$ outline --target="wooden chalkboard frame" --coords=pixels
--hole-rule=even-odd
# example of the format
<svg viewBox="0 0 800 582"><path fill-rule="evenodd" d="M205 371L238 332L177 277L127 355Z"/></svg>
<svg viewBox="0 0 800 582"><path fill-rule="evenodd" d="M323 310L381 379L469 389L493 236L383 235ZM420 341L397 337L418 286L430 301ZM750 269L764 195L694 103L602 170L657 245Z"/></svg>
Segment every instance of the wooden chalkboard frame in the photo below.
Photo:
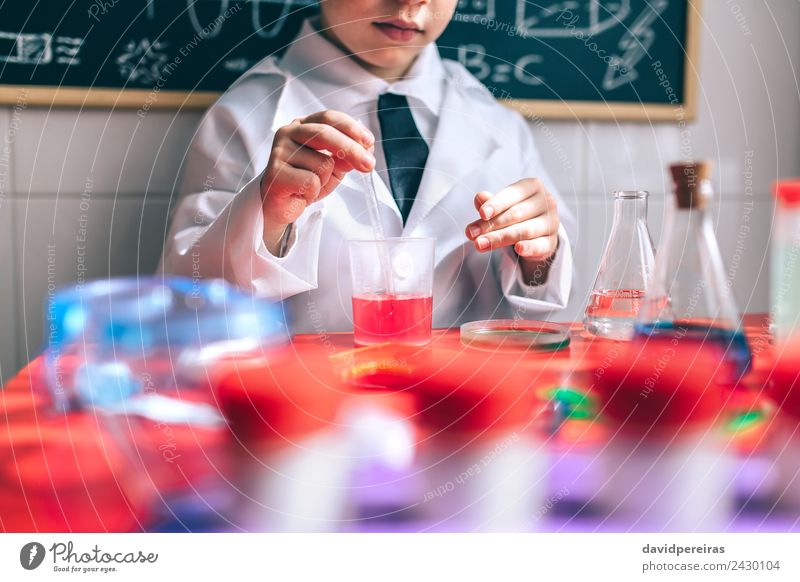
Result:
<svg viewBox="0 0 800 582"><path fill-rule="evenodd" d="M701 0L688 0L684 66L683 99L678 105L648 103L505 99L503 103L529 117L558 120L668 121L690 121L695 120L701 10ZM151 91L146 89L135 89L59 87L16 85L0 85L0 105L14 105L24 101L25 106L58 107L140 109L146 104ZM147 106L152 109L166 110L175 109L205 109L214 103L220 94L216 92L160 91L158 100Z"/></svg>

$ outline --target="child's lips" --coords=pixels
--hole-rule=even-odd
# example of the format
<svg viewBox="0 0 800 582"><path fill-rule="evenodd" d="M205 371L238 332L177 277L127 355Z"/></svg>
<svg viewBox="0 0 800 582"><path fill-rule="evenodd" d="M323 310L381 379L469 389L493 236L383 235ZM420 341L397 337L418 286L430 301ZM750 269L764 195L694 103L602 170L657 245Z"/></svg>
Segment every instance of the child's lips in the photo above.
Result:
<svg viewBox="0 0 800 582"><path fill-rule="evenodd" d="M423 32L422 30L412 23L407 23L400 21L389 21L385 22L377 22L373 23L379 30L392 40L408 42Z"/></svg>

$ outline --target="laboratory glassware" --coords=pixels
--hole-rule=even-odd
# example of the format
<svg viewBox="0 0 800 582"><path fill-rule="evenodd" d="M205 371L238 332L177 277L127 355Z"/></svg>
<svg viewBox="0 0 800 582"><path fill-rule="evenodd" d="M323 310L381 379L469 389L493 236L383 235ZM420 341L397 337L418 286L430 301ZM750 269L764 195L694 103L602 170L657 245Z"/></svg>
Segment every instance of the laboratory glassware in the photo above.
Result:
<svg viewBox="0 0 800 582"><path fill-rule="evenodd" d="M618 340L629 340L633 335L635 322L654 263L654 248L647 224L648 191L616 191L614 195L614 216L611 232L585 312L584 322L586 330L593 335Z"/></svg>
<svg viewBox="0 0 800 582"><path fill-rule="evenodd" d="M711 167L710 162L688 162L670 165L674 194L674 203L668 206L664 233L657 251L654 269L637 318L636 337L642 339L668 337L676 344L683 343L712 344L722 348L724 365L720 371L733 384L751 368L751 352L745 336L730 284L726 278L718 245L709 213L709 207L713 193L710 179Z"/></svg>
<svg viewBox="0 0 800 582"><path fill-rule="evenodd" d="M432 293L435 238L389 238L378 240L351 240L349 246L352 281L352 301L355 344L368 345L388 342L417 345L424 345L430 341L432 326ZM381 265L388 262L392 285L388 284Z"/></svg>
<svg viewBox="0 0 800 582"><path fill-rule="evenodd" d="M129 502L151 517L150 527L196 531L217 527L210 524L231 496L224 476L230 471L228 423L218 407L214 388L216 371L234 358L255 354L263 357L289 341L281 305L255 298L220 280L197 280L175 277L131 277L91 281L60 289L45 304L48 345L44 355L46 381L55 411L75 410L95 413L110 441L128 461L118 479Z"/></svg>

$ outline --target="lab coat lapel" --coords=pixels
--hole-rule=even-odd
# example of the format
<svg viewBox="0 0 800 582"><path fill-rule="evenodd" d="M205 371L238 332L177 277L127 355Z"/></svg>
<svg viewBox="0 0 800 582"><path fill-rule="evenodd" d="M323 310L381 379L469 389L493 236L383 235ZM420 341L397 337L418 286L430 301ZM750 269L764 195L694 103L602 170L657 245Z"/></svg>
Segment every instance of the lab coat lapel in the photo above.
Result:
<svg viewBox="0 0 800 582"><path fill-rule="evenodd" d="M439 123L419 188L404 231L406 235L414 236L437 205L470 175L477 176L490 156L501 146L493 131L489 131L481 105L470 100L458 83L450 83L445 94L439 119ZM464 202L473 210L471 198Z"/></svg>
<svg viewBox="0 0 800 582"><path fill-rule="evenodd" d="M452 253L470 243L465 234L466 225L479 217L473 203L474 195L481 190L495 191L510 182L515 170L510 161L514 158L501 145L487 120L491 115L491 110L478 100L471 100L469 93L462 92L457 83L452 83L446 94L439 124L419 190L404 232L404 236L433 237L437 238L435 263L439 264Z"/></svg>

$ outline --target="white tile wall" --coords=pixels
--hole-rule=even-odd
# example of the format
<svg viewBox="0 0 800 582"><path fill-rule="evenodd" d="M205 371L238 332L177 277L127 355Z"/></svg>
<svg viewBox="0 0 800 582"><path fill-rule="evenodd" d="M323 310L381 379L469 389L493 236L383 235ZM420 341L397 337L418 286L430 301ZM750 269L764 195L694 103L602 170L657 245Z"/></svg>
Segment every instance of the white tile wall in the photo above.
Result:
<svg viewBox="0 0 800 582"><path fill-rule="evenodd" d="M13 248L11 242L13 203L9 198L0 199L0 234L3 238L5 244L0 245L0 384L15 374L20 363L17 353L15 333L17 329L17 311L15 303L16 298L13 257Z"/></svg>
<svg viewBox="0 0 800 582"><path fill-rule="evenodd" d="M680 133L675 124L622 123L587 123L586 189L585 194L590 197L604 199L614 190L646 190L658 195L671 190L667 169L668 164L679 159Z"/></svg>
<svg viewBox="0 0 800 582"><path fill-rule="evenodd" d="M565 200L574 201L586 190L584 180L585 151L587 142L585 129L581 124L570 122L543 120L529 122L544 166L553 181L553 185Z"/></svg>
<svg viewBox="0 0 800 582"><path fill-rule="evenodd" d="M12 195L13 191L13 161L11 157L13 149L13 142L15 138L11 136L11 109L3 106L0 110L0 151L0 200L4 200Z"/></svg>
<svg viewBox="0 0 800 582"><path fill-rule="evenodd" d="M738 194L744 191L744 172L748 152L752 152L753 183L757 194L766 195L770 184L776 177L800 174L800 109L797 73L800 59L800 36L796 33L800 22L800 4L794 0L762 1L754 2L704 2L704 28L702 38L700 67L701 81L698 94L699 112L697 123L691 126L692 144L697 156L714 159L717 165L718 191L725 194ZM740 10L743 20L738 21L735 12Z"/></svg>
<svg viewBox="0 0 800 582"><path fill-rule="evenodd" d="M152 199L145 204L141 199L121 199L94 197L87 203L78 198L15 200L16 240L16 258L14 268L20 293L18 308L22 322L22 332L18 334L18 350L24 360L29 360L41 351L43 338L43 311L49 287L62 285L81 279L81 253L85 253L85 280L130 274L151 274L155 271L163 242L163 226L168 204L166 200ZM86 239L85 244L77 240L83 235Z"/></svg>
<svg viewBox="0 0 800 582"><path fill-rule="evenodd" d="M86 110L67 109L51 110L37 108L24 111L21 122L23 131L16 145L15 165L18 195L79 195L89 186L96 192L110 192L122 195L164 195L173 192L180 163L199 120L199 113L151 112L141 119L134 111Z"/></svg>
<svg viewBox="0 0 800 582"><path fill-rule="evenodd" d="M732 286L739 310L745 312L765 312L769 310L769 280L770 274L769 235L772 229L773 209L773 200L767 196L729 196L722 195L712 211L715 224L715 229L727 275Z"/></svg>
<svg viewBox="0 0 800 582"><path fill-rule="evenodd" d="M12 163L10 158L14 140L10 134L11 124L11 113L9 108L1 108L0 113L0 161L0 302L0 384L15 373L20 360L17 356L15 334L17 327L15 297L15 282L13 266L13 250L11 233L13 226L12 206L13 172Z"/></svg>

